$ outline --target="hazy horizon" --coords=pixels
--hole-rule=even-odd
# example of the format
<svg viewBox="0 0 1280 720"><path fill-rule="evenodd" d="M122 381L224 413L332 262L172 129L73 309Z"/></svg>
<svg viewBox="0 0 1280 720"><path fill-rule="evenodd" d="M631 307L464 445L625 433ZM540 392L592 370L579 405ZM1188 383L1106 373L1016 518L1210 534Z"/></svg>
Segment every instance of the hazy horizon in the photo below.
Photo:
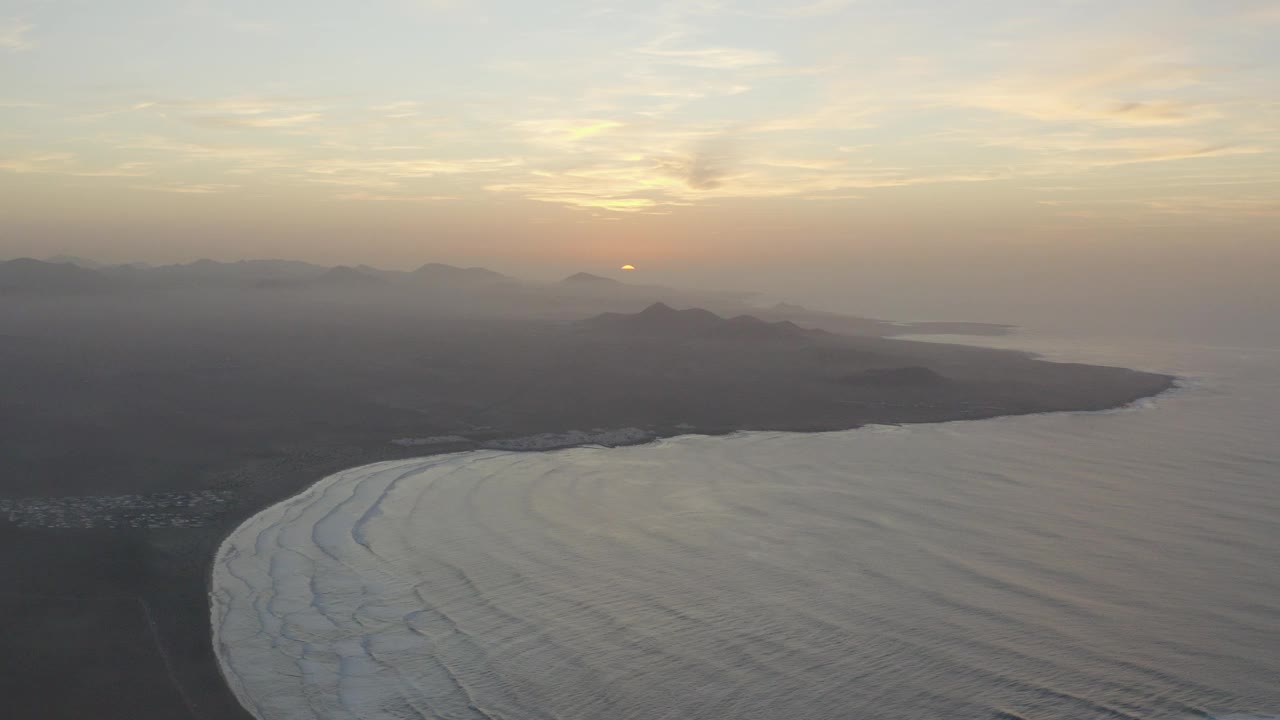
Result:
<svg viewBox="0 0 1280 720"><path fill-rule="evenodd" d="M932 313L985 297L975 310L1033 292L1056 302L1182 302L1190 295L1253 303L1267 294L1280 258L1280 163L1280 54L1270 42L1280 25L1274 2L980 3L821 1L789 5L723 0L643 6L632 3L482 4L431 0L377 3L352 16L339 7L223 3L71 5L22 1L0 13L0 119L1 256L74 254L111 262L273 257L402 269L435 260L546 280L579 270L606 274L629 262L637 281L749 289L852 309L890 296Z"/></svg>

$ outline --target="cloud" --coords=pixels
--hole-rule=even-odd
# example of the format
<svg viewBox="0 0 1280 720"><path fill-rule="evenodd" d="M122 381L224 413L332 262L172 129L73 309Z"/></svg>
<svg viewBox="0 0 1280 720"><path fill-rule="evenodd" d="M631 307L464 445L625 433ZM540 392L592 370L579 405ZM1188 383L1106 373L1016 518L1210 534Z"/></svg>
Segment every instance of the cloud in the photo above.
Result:
<svg viewBox="0 0 1280 720"><path fill-rule="evenodd" d="M568 132L573 139L579 139L602 133L613 129L623 127L624 123L613 121L601 121L573 128Z"/></svg>
<svg viewBox="0 0 1280 720"><path fill-rule="evenodd" d="M74 154L64 152L31 154L21 157L8 158L0 159L0 169L22 174L55 172L70 167L74 160Z"/></svg>
<svg viewBox="0 0 1280 720"><path fill-rule="evenodd" d="M378 160L336 158L309 161L305 166L306 172L324 175L350 175L371 174L402 178L423 178L441 175L486 172L517 165L519 161L503 158L436 159L435 158Z"/></svg>
<svg viewBox="0 0 1280 720"><path fill-rule="evenodd" d="M1135 212L1209 220L1246 221L1252 218L1280 218L1280 200L1270 196L1258 195L1228 196L1173 194L1145 198L1139 197L1087 197L1074 200L1041 200L1037 202L1055 209L1054 216L1097 219L1105 217L1112 221L1127 217L1132 218Z"/></svg>
<svg viewBox="0 0 1280 720"><path fill-rule="evenodd" d="M626 126L626 123L617 120L597 118L544 118L517 122L513 124L514 128L533 142L569 149L571 145L577 141L588 139Z"/></svg>
<svg viewBox="0 0 1280 720"><path fill-rule="evenodd" d="M376 111L393 111L398 112L402 111L415 110L421 106L421 103L416 101L396 101L394 102L371 106L370 109Z"/></svg>
<svg viewBox="0 0 1280 720"><path fill-rule="evenodd" d="M595 209L626 213L640 212L658 207L660 203L653 199L638 197L602 197L585 194L574 194L546 195L534 194L527 197L533 200L561 204L587 209Z"/></svg>
<svg viewBox="0 0 1280 720"><path fill-rule="evenodd" d="M1247 7L1238 14L1237 18L1245 25L1250 27L1280 24L1280 5L1274 2L1266 1Z"/></svg>
<svg viewBox="0 0 1280 720"><path fill-rule="evenodd" d="M807 3L786 3L764 2L764 8L747 7L737 12L745 16L770 19L775 18L810 18L825 17L840 13L854 4L854 0L814 0Z"/></svg>
<svg viewBox="0 0 1280 720"><path fill-rule="evenodd" d="M256 96L240 96L206 99L177 99L155 98L125 103L97 112L80 116L80 120L95 120L129 113L147 111L162 118L177 115L193 124L206 127L232 128L289 129L314 125L324 120L325 103L313 98Z"/></svg>
<svg viewBox="0 0 1280 720"><path fill-rule="evenodd" d="M861 200L865 199L866 195L857 194L838 193L834 194L812 194L804 197L805 200L822 201L834 201Z"/></svg>
<svg viewBox="0 0 1280 720"><path fill-rule="evenodd" d="M537 170L516 181L486 185L486 191L518 194L535 201L616 212L653 212L664 207L690 205L708 200L783 197L824 197L847 196L849 190L903 187L926 184L984 182L1012 177L1011 172L991 170L978 172L918 173L895 169L867 170L816 168L801 160L756 164L745 162L712 142L711 147L699 147L691 154L604 162L566 170ZM742 166L730 171L729 163Z"/></svg>
<svg viewBox="0 0 1280 720"><path fill-rule="evenodd" d="M1208 144L1198 143L1194 145L1179 147L1170 147L1132 156L1083 162L1083 164L1095 167L1102 167L1203 158L1219 157L1237 155L1248 155L1266 153L1265 148L1227 144Z"/></svg>
<svg viewBox="0 0 1280 720"><path fill-rule="evenodd" d="M657 164L658 171L680 179L690 188L696 190L709 190L719 188L729 176L736 158L735 143L731 137L722 135L701 141L693 152L687 156L659 160Z"/></svg>
<svg viewBox="0 0 1280 720"><path fill-rule="evenodd" d="M234 31L242 34L260 36L272 35L276 33L277 29L273 23L257 20L247 20L239 19L229 21L228 27Z"/></svg>
<svg viewBox="0 0 1280 720"><path fill-rule="evenodd" d="M314 104L306 98L284 97L268 97L242 96L201 100L167 100L155 101L157 105L198 112L252 116L285 112Z"/></svg>
<svg viewBox="0 0 1280 720"><path fill-rule="evenodd" d="M235 168L229 172L246 174L291 166L298 161L287 151L279 147L190 142L156 135L149 135L116 142L115 149L123 151L140 151L155 159L177 160L181 162L213 162L231 164Z"/></svg>
<svg viewBox="0 0 1280 720"><path fill-rule="evenodd" d="M356 188L389 198L395 194L391 191L402 191L407 182L424 180L440 176L454 176L472 174L486 174L518 166L519 160L503 158L436 159L432 158L373 160L362 158L322 158L299 162L293 169L292 178L306 182ZM346 196L352 198L354 191Z"/></svg>
<svg viewBox="0 0 1280 720"><path fill-rule="evenodd" d="M73 160L24 156L32 138L13 136L9 172L138 172L168 168L173 174L136 187L175 193L219 193L247 175L314 197L373 202L428 202L493 194L603 213L660 213L682 206L771 197L836 201L880 197L896 188L948 183L1071 181L1089 185L1190 172L1230 172L1266 163L1226 159L1277 147L1276 109L1261 111L1266 95L1231 84L1231 70L1208 65L1197 39L1179 43L1102 38L1092 25L1055 28L1039 37L1035 21L1009 27L940 27L964 20L950 14L921 19L920 37L897 42L893 22L854 24L851 17L822 21L850 4L839 0L801 0L789 4L755 0L666 1L644 9L618 2L597 35L565 31L555 53L529 56L520 42L505 44L520 62L479 64L475 73L442 79L430 92L385 95L352 86L325 97L253 95L170 99L119 95L97 131L46 148L76 150L93 159L92 144L138 164L94 169ZM1150 170L1106 171L1110 168L1205 158L1161 174ZM1265 80L1257 69L1248 69L1250 84Z"/></svg>
<svg viewBox="0 0 1280 720"><path fill-rule="evenodd" d="M771 52L727 47L714 47L691 49L661 49L653 47L647 47L636 51L641 54L652 58L661 63L695 68L712 69L734 69L773 64L778 62L777 55Z"/></svg>
<svg viewBox="0 0 1280 720"><path fill-rule="evenodd" d="M345 192L334 195L334 199L349 201L401 202L440 202L457 200L457 196L441 195L400 194L376 193L360 190L361 191Z"/></svg>
<svg viewBox="0 0 1280 720"><path fill-rule="evenodd" d="M259 128L288 128L312 124L324 119L320 113L312 112L287 115L262 115L256 114L221 116L209 116L193 118L193 122L204 125L220 127Z"/></svg>
<svg viewBox="0 0 1280 720"><path fill-rule="evenodd" d="M47 153L30 153L23 156L0 159L0 170L21 174L44 174L80 177L137 177L150 175L148 162L125 162L107 167L86 167L78 163L77 155L67 152L49 152Z"/></svg>
<svg viewBox="0 0 1280 720"><path fill-rule="evenodd" d="M813 2L784 9L780 12L795 17L814 17L831 15L840 12L852 5L855 0L817 0Z"/></svg>
<svg viewBox="0 0 1280 720"><path fill-rule="evenodd" d="M1049 89L1044 91L1003 92L999 91L974 92L957 99L960 103L984 109L1019 115L1047 122L1061 122L1080 121L1119 127L1138 127L1190 125L1221 117L1221 112L1207 103L1168 99L1128 100L1100 97L1095 98L1070 96Z"/></svg>
<svg viewBox="0 0 1280 720"><path fill-rule="evenodd" d="M177 183L169 185L134 185L130 188L141 190L181 194L217 194L238 188L238 185L228 184L201 183L191 184Z"/></svg>
<svg viewBox="0 0 1280 720"><path fill-rule="evenodd" d="M36 46L34 41L29 38L28 34L34 29L34 25L24 21L13 19L0 20L0 47L12 53L30 50Z"/></svg>
<svg viewBox="0 0 1280 720"><path fill-rule="evenodd" d="M1258 154L1268 152L1263 147L1211 141L1199 138L1175 136L1140 136L1100 137L1086 133L1060 133L1001 138L987 141L986 145L1012 147L1032 151L1040 155L1041 159L1027 164L1042 169L1085 169L1225 156Z"/></svg>
<svg viewBox="0 0 1280 720"><path fill-rule="evenodd" d="M817 130L851 130L872 128L877 126L877 122L872 122L871 118L886 111L885 106L857 99L832 102L803 112L796 112L751 122L743 125L742 132L759 133L782 133Z"/></svg>
<svg viewBox="0 0 1280 720"><path fill-rule="evenodd" d="M1058 50L1063 55L1036 67L1012 72L977 85L938 95L942 103L1002 112L1049 122L1084 122L1117 127L1142 127L1168 125L1190 125L1221 117L1221 112L1210 103L1188 99L1186 92L1208 79L1210 68L1185 62L1173 62L1167 54L1156 49L1112 50L1085 46ZM1087 64L1081 64L1078 57L1091 57Z"/></svg>
<svg viewBox="0 0 1280 720"><path fill-rule="evenodd" d="M68 119L78 122L95 122L106 119L146 110L158 106L155 102L148 101L144 102L138 102L121 105L93 112L80 114Z"/></svg>
<svg viewBox="0 0 1280 720"><path fill-rule="evenodd" d="M1218 215L1230 217L1280 217L1280 201L1273 197L1260 197L1256 196L1232 198L1223 198L1188 196L1179 196L1146 201L1145 206L1155 213L1174 215Z"/></svg>

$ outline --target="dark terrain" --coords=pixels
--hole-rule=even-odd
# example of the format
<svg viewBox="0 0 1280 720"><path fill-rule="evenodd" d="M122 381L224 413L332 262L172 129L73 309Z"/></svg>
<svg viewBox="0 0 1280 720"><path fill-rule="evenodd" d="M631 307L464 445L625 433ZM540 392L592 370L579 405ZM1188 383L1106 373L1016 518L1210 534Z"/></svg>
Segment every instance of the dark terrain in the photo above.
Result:
<svg viewBox="0 0 1280 720"><path fill-rule="evenodd" d="M368 267L308 270L292 265L228 269L226 264L99 270L0 263L0 519L0 611L5 619L0 674L7 718L247 718L224 687L211 651L206 587L209 562L221 538L252 513L339 469L384 459L466 449L486 441L548 432L636 426L655 436L761 429L812 431L1118 406L1167 389L1172 378L1123 369L1043 362L1019 353L888 339L893 324L784 306L747 315L742 298L575 279L552 286L533 286L483 269L428 265L416 273L386 273ZM405 448L391 439L457 437L445 444ZM721 313L650 305L658 300L681 305L696 301Z"/></svg>

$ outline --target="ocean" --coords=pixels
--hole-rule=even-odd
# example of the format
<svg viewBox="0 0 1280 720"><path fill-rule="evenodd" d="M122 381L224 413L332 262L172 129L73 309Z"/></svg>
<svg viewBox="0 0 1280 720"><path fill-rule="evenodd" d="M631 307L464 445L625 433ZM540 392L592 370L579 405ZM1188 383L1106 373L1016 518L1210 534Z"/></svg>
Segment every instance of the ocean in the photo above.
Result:
<svg viewBox="0 0 1280 720"><path fill-rule="evenodd" d="M546 453L475 452L377 464L341 472L250 519L224 542L213 569L213 638L224 673L243 704L258 718L539 718L550 720L813 718L1072 720L1275 716L1280 708L1280 346L1025 334L967 342L1030 349L1054 359L1118 365L1178 374L1180 388L1130 408L811 434L757 432L721 437L687 436L624 449L582 448Z"/></svg>

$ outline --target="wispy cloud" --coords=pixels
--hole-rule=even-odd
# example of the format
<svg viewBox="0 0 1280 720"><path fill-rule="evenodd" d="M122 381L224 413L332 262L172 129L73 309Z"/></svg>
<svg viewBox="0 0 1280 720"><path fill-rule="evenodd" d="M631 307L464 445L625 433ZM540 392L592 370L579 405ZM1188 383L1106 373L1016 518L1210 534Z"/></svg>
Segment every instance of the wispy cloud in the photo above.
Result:
<svg viewBox="0 0 1280 720"><path fill-rule="evenodd" d="M774 52L727 47L714 47L683 49L669 49L657 47L645 47L636 52L667 64L706 69L734 69L773 64L779 61L777 56Z"/></svg>
<svg viewBox="0 0 1280 720"><path fill-rule="evenodd" d="M0 159L0 170L21 174L46 174L79 177L137 177L150 175L149 164L144 162L123 162L108 166L93 166L82 164L74 153L66 152L54 152L50 153L30 153L25 155Z"/></svg>
<svg viewBox="0 0 1280 720"><path fill-rule="evenodd" d="M19 157L13 157L0 159L0 169L16 173L36 173L53 172L70 168L74 160L74 154L65 152L55 153L34 153Z"/></svg>
<svg viewBox="0 0 1280 720"><path fill-rule="evenodd" d="M273 146L239 145L224 143L205 143L185 141L158 135L149 135L116 141L115 150L142 153L153 162L165 161L182 163L198 161L230 166L233 173L247 174L288 167L299 161L289 150Z"/></svg>
<svg viewBox="0 0 1280 720"><path fill-rule="evenodd" d="M1156 48L1101 49L1085 44L1060 48L1047 59L994 78L984 83L940 94L940 99L946 103L1013 114L1048 122L1086 122L1109 126L1136 127L1195 124L1220 117L1221 113L1210 102L1187 98L1186 92L1207 81L1212 72L1209 67L1170 58L1168 53Z"/></svg>
<svg viewBox="0 0 1280 720"><path fill-rule="evenodd" d="M459 18L476 8L454 0L448 13L419 0L402 0L370 11L368 29L334 38L347 53L374 39L387 44L362 55L372 74L347 73L322 52L293 86L278 78L245 78L242 94L223 96L202 81L226 70L211 64L193 75L157 73L135 88L78 96L51 64L47 95L33 82L14 92L11 128L0 135L0 171L147 179L120 184L141 191L202 195L229 193L241 184L303 196L380 203L527 200L580 210L587 216L670 213L691 205L723 205L762 197L834 201L932 195L895 189L954 183L1093 187L1126 180L1130 202L1143 192L1137 179L1205 176L1251 188L1280 178L1264 154L1280 150L1280 105L1273 96L1268 56L1248 67L1225 64L1254 50L1236 51L1212 33L1255 38L1271 28L1272 3L1241 0L1218 12L1200 8L1160 11L1160 29L1137 35L1095 13L1008 7L1008 23L958 12L919 13L915 6L838 0L665 0L646 6L612 0L585 11L490 19L474 44L415 45L404 23L446 21L463 33ZM307 55L278 8L266 7L236 31L253 34L269 30L282 51ZM207 41L248 49L259 41L228 31L238 19L214 10L198 16ZM0 55L32 46L30 22L0 23ZM1186 200L1204 189L1178 187L1173 207L1200 207ZM404 80L417 67L430 69L417 89ZM1043 211L1094 212L1092 207L1045 205ZM1212 32L1197 32L1201 18L1211 21ZM492 47L506 48L506 59L491 57ZM1149 10L1160 0L1137 0ZM227 55L232 64L252 55Z"/></svg>
<svg viewBox="0 0 1280 720"><path fill-rule="evenodd" d="M238 185L229 184L197 183L190 184L176 183L177 184L153 185L132 185L132 189L180 194L196 194L200 195L221 193L236 189Z"/></svg>
<svg viewBox="0 0 1280 720"><path fill-rule="evenodd" d="M430 158L378 160L340 158L310 161L305 167L309 173L324 175L352 175L369 174L403 178L421 178L443 175L491 171L516 165L519 161L503 158L447 159Z"/></svg>
<svg viewBox="0 0 1280 720"><path fill-rule="evenodd" d="M854 4L854 0L816 0L812 2L784 8L779 11L783 14L795 17L817 17L831 15L842 11Z"/></svg>
<svg viewBox="0 0 1280 720"><path fill-rule="evenodd" d="M314 112L308 112L285 115L261 114L248 114L217 116L202 116L191 119L194 123L216 127L259 128L288 128L314 124L322 120L324 115Z"/></svg>
<svg viewBox="0 0 1280 720"><path fill-rule="evenodd" d="M995 88L965 94L959 102L983 109L1014 114L1049 122L1067 122L1080 121L1120 127L1137 127L1189 125L1220 117L1220 112L1207 103L1170 99L1127 100L1099 97L1089 98L1057 93L1052 90L1003 91Z"/></svg>
<svg viewBox="0 0 1280 720"><path fill-rule="evenodd" d="M810 167L805 161L760 163L738 160L741 166L731 169L724 157L695 150L687 155L643 158L629 162L602 163L568 170L537 170L516 181L487 185L486 191L519 194L529 199L587 209L621 212L644 212L670 206L684 206L712 200L819 196L829 198L855 190L903 187L928 184L985 182L1010 177L1008 171L952 172L929 173L895 169L871 170L846 167Z"/></svg>
<svg viewBox="0 0 1280 720"><path fill-rule="evenodd" d="M658 161L656 168L659 172L675 177L693 190L712 190L723 186L726 180L732 176L737 157L735 138L729 135L722 135L701 140L691 154L674 158L663 158Z"/></svg>
<svg viewBox="0 0 1280 720"><path fill-rule="evenodd" d="M553 145L560 147L625 127L626 123L618 120L599 118L542 118L531 120L520 121L514 124L513 128L534 142Z"/></svg>
<svg viewBox="0 0 1280 720"><path fill-rule="evenodd" d="M1147 201L1145 205L1153 212L1172 215L1186 215L1242 217L1280 217L1280 201L1274 197L1253 196L1228 198L1197 196L1176 196Z"/></svg>
<svg viewBox="0 0 1280 720"><path fill-rule="evenodd" d="M267 22L258 20L238 19L234 19L229 21L228 25L233 31L247 35L262 36L272 35L276 33L277 28L274 24Z"/></svg>
<svg viewBox="0 0 1280 720"><path fill-rule="evenodd" d="M446 195L434 195L399 193L379 193L362 190L339 193L333 196L336 200L353 201L399 202L444 202L457 200L458 196Z"/></svg>
<svg viewBox="0 0 1280 720"><path fill-rule="evenodd" d="M0 20L0 47L12 53L24 51L33 49L37 44L28 36L35 27L31 23L16 19Z"/></svg>
<svg viewBox="0 0 1280 720"><path fill-rule="evenodd" d="M379 114L382 117L389 120L400 120L419 116L421 112L422 103L415 101L397 101L373 106L369 109Z"/></svg>
<svg viewBox="0 0 1280 720"><path fill-rule="evenodd" d="M1040 158L1028 164L1049 169L1082 169L1238 155L1250 155L1268 152L1264 147L1211 141L1193 137L1171 136L1136 136L1102 137L1091 134L1079 133L1037 134L986 140L987 145L1013 147L1035 152Z"/></svg>
<svg viewBox="0 0 1280 720"><path fill-rule="evenodd" d="M1237 18L1240 22L1248 26L1255 26L1280 25L1280 5L1270 0L1265 0L1261 2L1250 4L1240 11Z"/></svg>
<svg viewBox="0 0 1280 720"><path fill-rule="evenodd" d="M800 19L827 18L845 11L855 4L856 0L813 0L809 2L787 3L764 3L764 7L749 6L745 7L732 6L725 8L726 12L742 16L767 19Z"/></svg>

